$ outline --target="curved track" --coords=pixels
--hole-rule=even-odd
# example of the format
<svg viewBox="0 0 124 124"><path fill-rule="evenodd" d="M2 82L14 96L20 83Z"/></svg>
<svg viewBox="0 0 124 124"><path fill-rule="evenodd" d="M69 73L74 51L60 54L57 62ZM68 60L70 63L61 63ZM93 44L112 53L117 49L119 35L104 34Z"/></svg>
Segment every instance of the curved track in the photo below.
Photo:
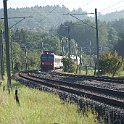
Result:
<svg viewBox="0 0 124 124"><path fill-rule="evenodd" d="M97 101L106 105L110 105L111 106L122 110L123 112L124 110L124 91L116 88L110 89L107 87L103 87L102 84L103 84L101 81L96 83L94 79L91 80L91 77L90 80L87 76L87 80L83 78L81 80L81 77L69 76L69 79L68 76L64 75L64 78L63 75L58 74L58 76L57 78L57 74L49 73L33 73L29 72L31 73L20 73L18 74L18 78L25 79L31 84L29 85L34 85L40 88L43 84L44 85L48 87L51 87L55 89L70 93L78 96L82 96L88 99L90 99L96 101ZM78 80L77 82L75 81ZM100 83L99 85L97 84ZM101 83L101 87L100 85ZM94 84L96 85L93 85Z"/></svg>

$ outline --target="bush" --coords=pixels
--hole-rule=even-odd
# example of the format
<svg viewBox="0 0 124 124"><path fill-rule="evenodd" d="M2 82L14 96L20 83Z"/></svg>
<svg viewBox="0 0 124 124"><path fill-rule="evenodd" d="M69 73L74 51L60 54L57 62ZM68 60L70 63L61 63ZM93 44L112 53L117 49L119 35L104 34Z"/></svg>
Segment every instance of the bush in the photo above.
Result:
<svg viewBox="0 0 124 124"><path fill-rule="evenodd" d="M75 62L70 58L63 58L62 63L63 61L63 70L64 72L68 72L72 73L76 71L76 67L77 67Z"/></svg>
<svg viewBox="0 0 124 124"><path fill-rule="evenodd" d="M123 68L123 64L122 57L118 55L119 54L115 51L116 52L112 52L104 53L104 54L100 56L99 65L100 74L113 74L113 76L116 72L118 74L122 69Z"/></svg>

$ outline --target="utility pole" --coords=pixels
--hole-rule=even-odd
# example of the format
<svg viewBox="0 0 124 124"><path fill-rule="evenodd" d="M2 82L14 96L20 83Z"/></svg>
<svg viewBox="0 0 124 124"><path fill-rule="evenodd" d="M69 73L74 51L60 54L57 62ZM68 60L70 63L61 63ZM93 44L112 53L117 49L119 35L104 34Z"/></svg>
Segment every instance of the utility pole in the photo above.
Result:
<svg viewBox="0 0 124 124"><path fill-rule="evenodd" d="M27 59L27 50L26 46L24 47L25 51L25 69L28 70L28 66Z"/></svg>
<svg viewBox="0 0 124 124"><path fill-rule="evenodd" d="M81 74L82 62L82 46L80 49L80 59L79 70L79 74Z"/></svg>
<svg viewBox="0 0 124 124"><path fill-rule="evenodd" d="M9 89L11 86L11 79L10 66L10 60L9 47L9 38L8 25L8 20L7 7L7 0L3 0L4 10L4 30L5 28L4 32L5 36L6 48L6 61L7 75L7 85Z"/></svg>
<svg viewBox="0 0 124 124"><path fill-rule="evenodd" d="M64 44L63 39L62 37L61 43L62 55L64 55Z"/></svg>
<svg viewBox="0 0 124 124"><path fill-rule="evenodd" d="M0 30L0 77L2 80L2 30Z"/></svg>
<svg viewBox="0 0 124 124"><path fill-rule="evenodd" d="M42 54L44 50L44 46L42 41L41 43L41 52Z"/></svg>
<svg viewBox="0 0 124 124"><path fill-rule="evenodd" d="M14 36L12 34L11 39L11 64L12 74L14 70L14 66L13 53L13 44Z"/></svg>
<svg viewBox="0 0 124 124"><path fill-rule="evenodd" d="M25 70L28 70L28 63L27 54L27 50L26 46L25 46L20 47L24 50L25 58Z"/></svg>
<svg viewBox="0 0 124 124"><path fill-rule="evenodd" d="M70 58L71 53L70 44L70 26L68 26L68 57Z"/></svg>
<svg viewBox="0 0 124 124"><path fill-rule="evenodd" d="M94 14L94 13L90 13L78 14L68 14L70 13L66 14L62 14L65 15L69 15L79 20L80 21L81 21L85 24L86 24L95 29L96 29L96 43L97 47L96 45L97 49L97 60L95 68L94 75L96 75L96 69L97 69L99 73L99 45L98 32L98 28L97 15L97 10L95 7L95 21L96 26L95 27L90 25L82 20L73 15L81 15Z"/></svg>
<svg viewBox="0 0 124 124"><path fill-rule="evenodd" d="M1 29L0 31L0 65L1 69L0 72L2 81L3 80L4 70L3 57L3 33Z"/></svg>
<svg viewBox="0 0 124 124"><path fill-rule="evenodd" d="M77 48L78 46L76 41L75 44L75 51L76 59L77 61L77 58L78 54L77 56L78 52Z"/></svg>
<svg viewBox="0 0 124 124"><path fill-rule="evenodd" d="M2 55L1 58L1 63L2 69L1 67L2 71L1 69L2 74L2 78L4 81L4 76L3 78L4 74L4 70L5 72L4 65L4 45L2 40L2 46L1 50L2 48L1 55ZM2 32L2 37L3 35L3 30ZM3 41L3 38L2 39Z"/></svg>
<svg viewBox="0 0 124 124"><path fill-rule="evenodd" d="M91 47L92 45L90 40L90 64L89 64L91 67L92 63L91 65L92 58L92 54L91 56L92 52Z"/></svg>
<svg viewBox="0 0 124 124"><path fill-rule="evenodd" d="M62 54L62 38L63 37L59 36L59 53Z"/></svg>
<svg viewBox="0 0 124 124"><path fill-rule="evenodd" d="M79 67L77 66L79 66L78 63L78 53L77 48L78 46L76 42L75 43L75 52L77 64L76 71L76 75L78 72Z"/></svg>
<svg viewBox="0 0 124 124"><path fill-rule="evenodd" d="M95 70L95 76L96 74L96 69L97 69L99 73L99 43L98 30L98 26L97 13L97 9L95 7L95 16L96 30L96 39L97 53L97 60Z"/></svg>
<svg viewBox="0 0 124 124"><path fill-rule="evenodd" d="M65 50L65 55L68 56L68 39L66 39Z"/></svg>

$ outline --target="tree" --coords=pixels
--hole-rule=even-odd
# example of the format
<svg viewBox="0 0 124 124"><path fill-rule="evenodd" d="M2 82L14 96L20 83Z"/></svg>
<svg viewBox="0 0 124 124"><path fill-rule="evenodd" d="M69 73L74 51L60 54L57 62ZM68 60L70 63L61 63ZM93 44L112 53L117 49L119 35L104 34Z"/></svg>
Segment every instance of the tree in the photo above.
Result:
<svg viewBox="0 0 124 124"><path fill-rule="evenodd" d="M0 20L0 30L4 29L3 28L3 24Z"/></svg>
<svg viewBox="0 0 124 124"><path fill-rule="evenodd" d="M90 53L85 49L89 49L89 45L91 44L89 44L91 41L92 46L91 46L93 50L92 50L96 55L96 36L95 23L90 20L86 19L88 20L83 20L83 22L79 21L75 22L65 22L63 25L62 23L58 29L58 34L61 36L68 38L68 26L70 29L70 38L75 40L77 42L78 46L82 47L84 52L87 52L88 55ZM100 22L99 20L99 38L100 46L103 47L107 46L108 38L107 26L105 22Z"/></svg>
<svg viewBox="0 0 124 124"><path fill-rule="evenodd" d="M21 29L22 30L17 30L12 32L13 34L12 33L13 43L13 60L16 66L18 65L19 68L17 69L20 70L25 69L25 60L26 62L25 56L24 47L26 47L27 53L27 62L29 69L38 69L40 65L40 53L42 48L41 46L43 42L44 51L45 50L47 50L52 51L58 54L60 53L60 39L56 36L52 36L47 33L37 32L33 32Z"/></svg>
<svg viewBox="0 0 124 124"><path fill-rule="evenodd" d="M115 44L114 48L118 53L118 54L124 58L124 36L121 32L121 34L119 34L119 38L117 43Z"/></svg>
<svg viewBox="0 0 124 124"><path fill-rule="evenodd" d="M59 52L60 54L60 41L58 37L54 36L47 35L47 36L42 39L43 44L44 46L44 50L49 50L54 52L58 54Z"/></svg>
<svg viewBox="0 0 124 124"><path fill-rule="evenodd" d="M116 29L111 26L109 26L108 29L108 47L110 50L114 50L114 46L117 44L118 40L118 32L115 30Z"/></svg>
<svg viewBox="0 0 124 124"><path fill-rule="evenodd" d="M17 42L13 42L13 58L14 66L17 65L18 65L18 70L26 69L24 68L25 66L24 67L25 62L24 64L25 60L25 57L24 50L22 50L20 46Z"/></svg>
<svg viewBox="0 0 124 124"><path fill-rule="evenodd" d="M30 70L35 69L40 69L40 52L35 51L31 52L33 51L28 51L28 67Z"/></svg>

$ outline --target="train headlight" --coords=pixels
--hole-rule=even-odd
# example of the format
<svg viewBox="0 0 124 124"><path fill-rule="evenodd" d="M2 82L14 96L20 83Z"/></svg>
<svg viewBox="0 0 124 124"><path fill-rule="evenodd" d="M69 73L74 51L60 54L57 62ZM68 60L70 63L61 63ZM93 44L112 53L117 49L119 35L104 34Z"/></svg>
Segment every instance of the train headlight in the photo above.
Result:
<svg viewBox="0 0 124 124"><path fill-rule="evenodd" d="M44 65L44 62L42 62L42 65Z"/></svg>

